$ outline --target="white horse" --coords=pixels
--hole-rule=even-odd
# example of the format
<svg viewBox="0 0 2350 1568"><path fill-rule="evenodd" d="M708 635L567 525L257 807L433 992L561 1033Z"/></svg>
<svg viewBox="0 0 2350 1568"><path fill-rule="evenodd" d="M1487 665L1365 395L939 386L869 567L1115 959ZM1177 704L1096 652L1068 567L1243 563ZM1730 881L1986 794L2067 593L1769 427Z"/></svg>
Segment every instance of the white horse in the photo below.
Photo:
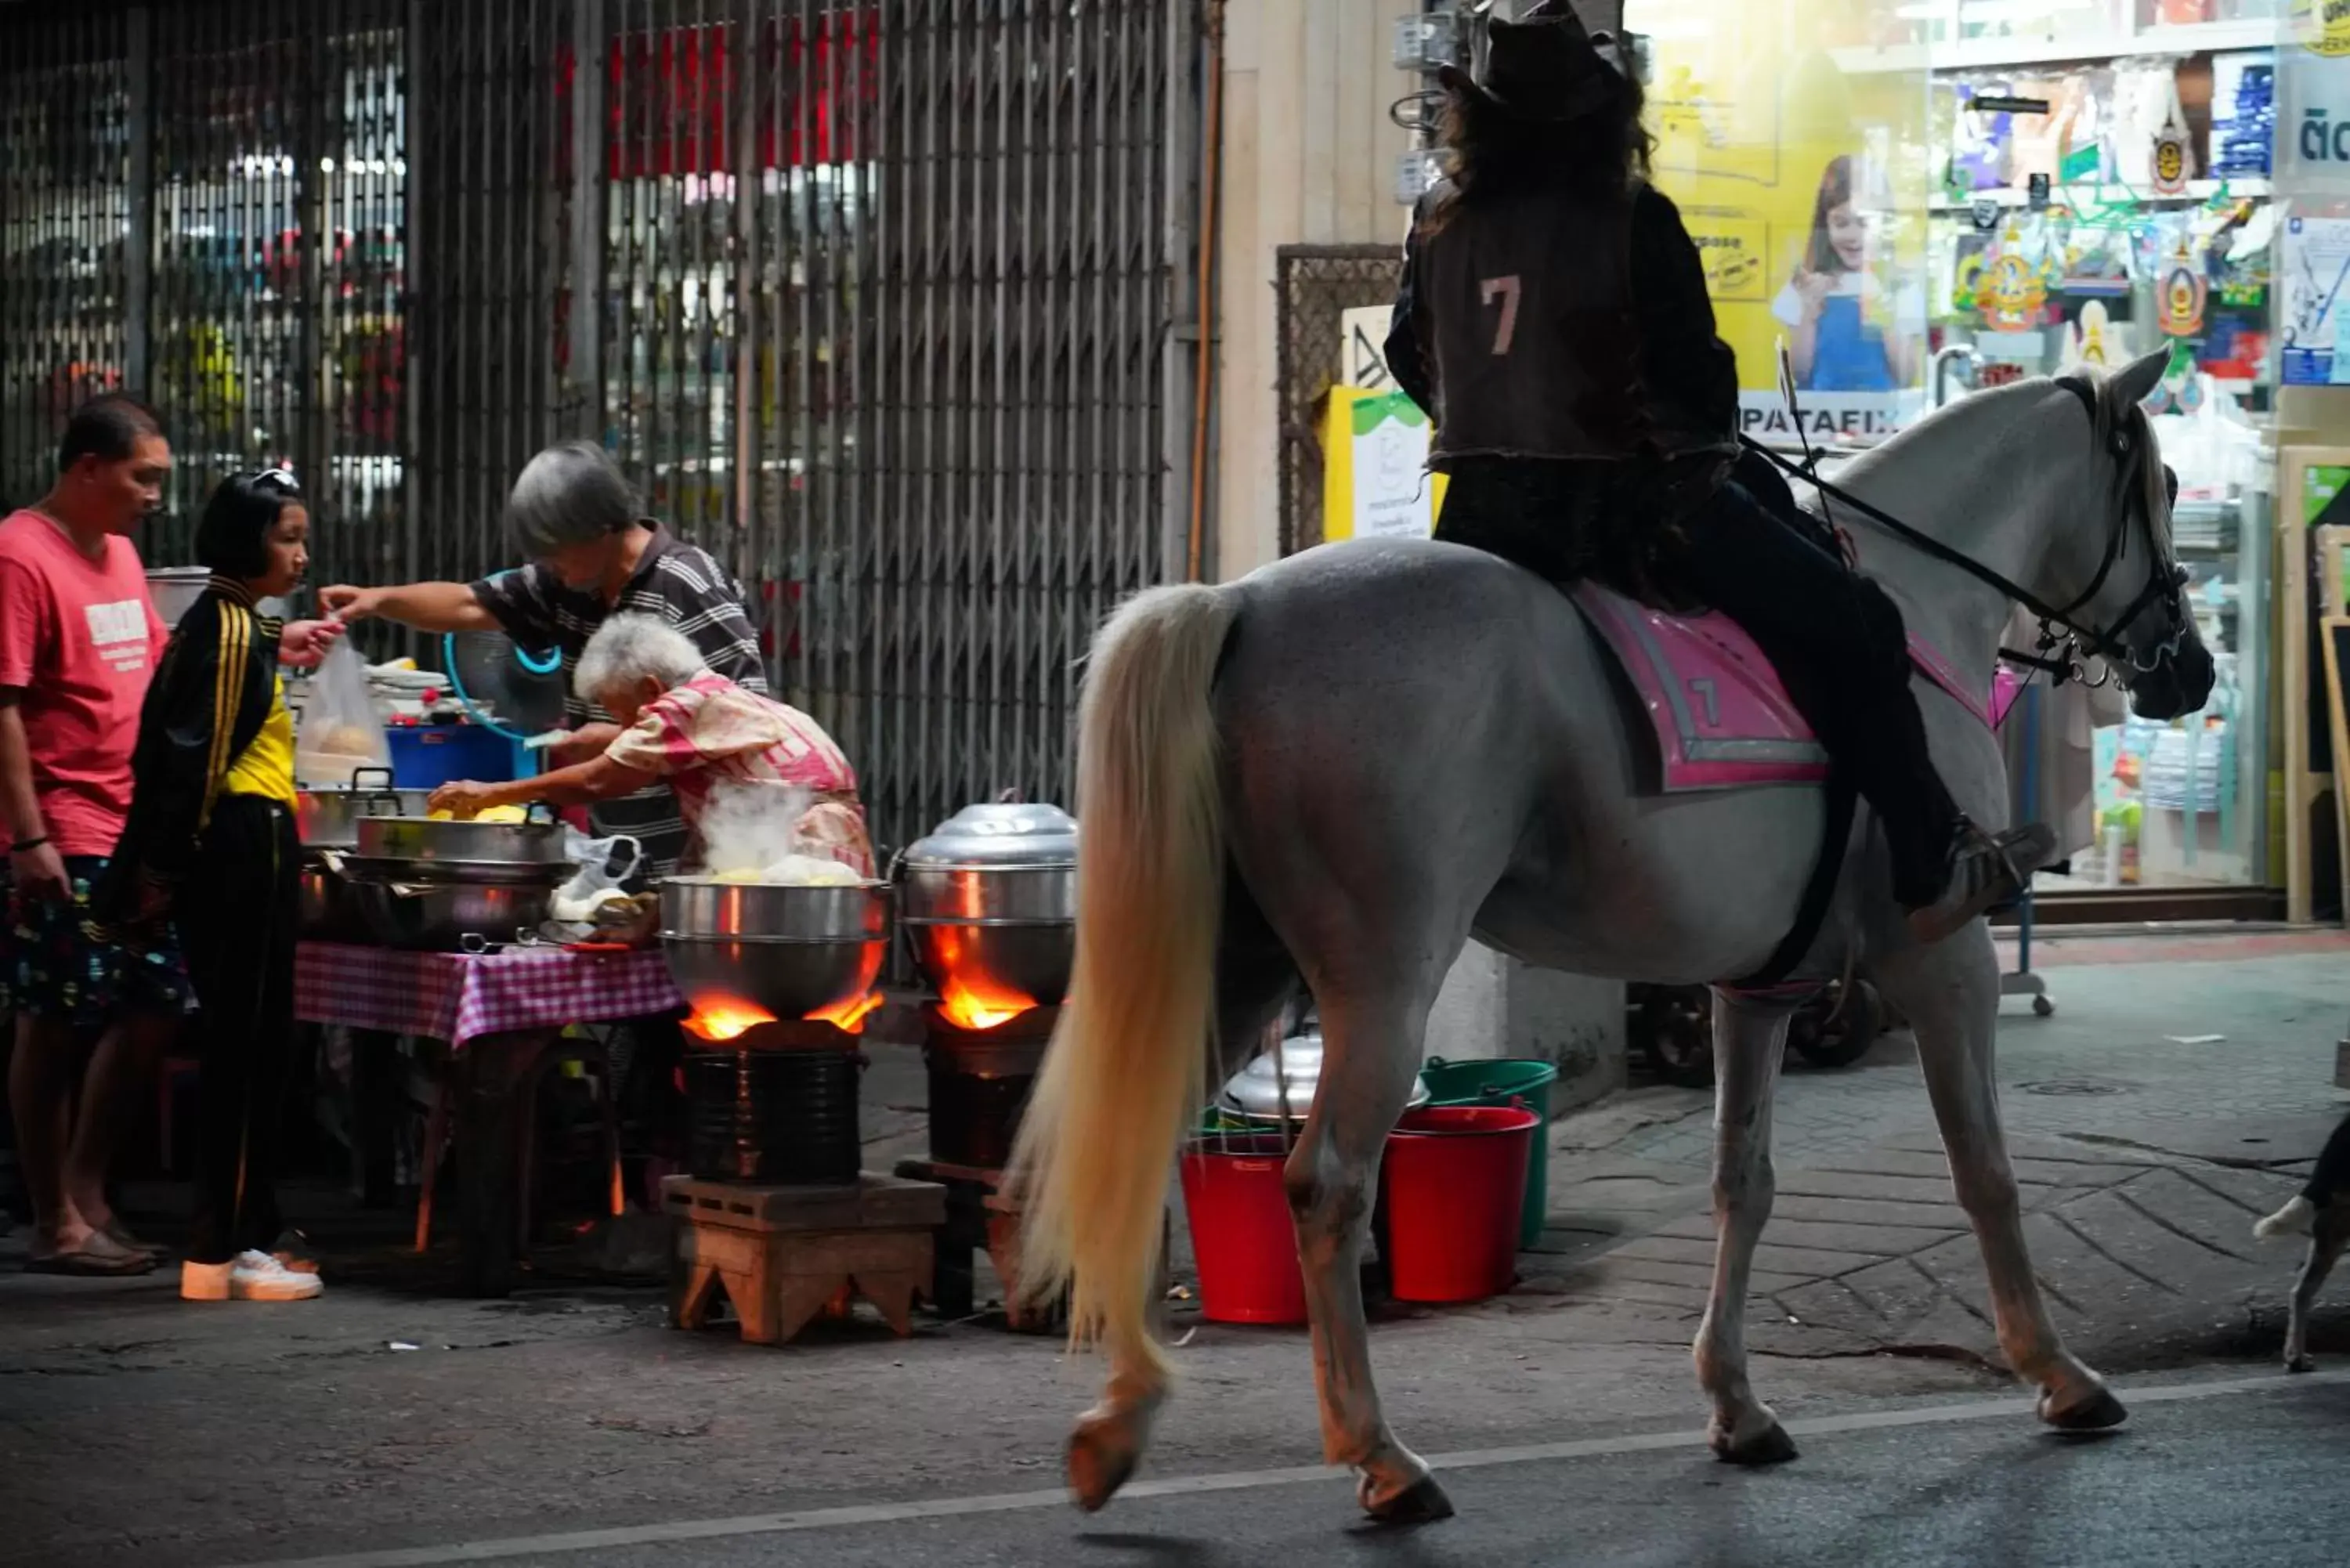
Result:
<svg viewBox="0 0 2350 1568"><path fill-rule="evenodd" d="M1112 1363L1105 1398L1074 1429L1067 1467L1078 1501L1099 1508L1137 1466L1170 1370L1153 1334L1157 1246L1172 1159L1209 1085L1237 1066L1302 979L1317 1005L1326 1047L1314 1105L1284 1169L1308 1299L1326 1456L1356 1469L1360 1503L1378 1520L1440 1518L1451 1509L1423 1461L1392 1434L1374 1388L1357 1270L1383 1146L1420 1070L1427 1017L1442 979L1470 937L1537 965L1624 981L1710 984L1760 970L1786 933L1823 846L1824 793L1788 787L1666 797L1648 792L1657 741L1617 693L1607 651L1557 588L1491 556L1428 541L1363 542L1312 549L1227 586L1160 587L1128 602L1097 638L1081 701L1078 792L1084 826L1075 985L1028 1108L1014 1164L1028 1204L1024 1287L1043 1293L1070 1284L1079 1335L1099 1335ZM2200 707L2212 680L2168 546L2165 472L2142 410L2166 359L2157 353L2091 391L2040 379L1967 398L1850 465L1842 488L2052 608L2108 656L2141 714L2166 719ZM2063 1347L2035 1285L1999 1117L1992 1059L1999 970L1982 923L1929 949L1908 940L1880 844L1863 814L1825 926L1799 974L1826 979L1856 954L1913 1023L1957 1190L1984 1251L2002 1351L2056 1428L2105 1428L2125 1415L2098 1376ZM1749 1382L1742 1319L1752 1252L1773 1204L1769 1110L1789 1013L1783 1003L1716 993L1715 1281L1693 1353L1718 1454L1743 1464L1793 1458L1793 1445ZM1846 510L1861 562L1974 691L1991 689L2009 597L1939 554L1862 524ZM1923 680L1917 683L1936 762L1961 807L1986 827L2003 822L2009 799L1999 745L1978 713Z"/></svg>

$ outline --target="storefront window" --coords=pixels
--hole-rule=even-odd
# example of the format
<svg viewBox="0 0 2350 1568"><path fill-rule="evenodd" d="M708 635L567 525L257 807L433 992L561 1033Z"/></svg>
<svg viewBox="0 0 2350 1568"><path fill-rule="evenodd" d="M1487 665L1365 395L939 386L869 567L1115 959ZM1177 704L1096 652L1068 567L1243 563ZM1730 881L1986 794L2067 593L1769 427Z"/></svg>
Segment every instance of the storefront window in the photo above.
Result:
<svg viewBox="0 0 2350 1568"><path fill-rule="evenodd" d="M1780 444L1861 447L1974 389L2077 369L2114 368L2168 347L2172 368L2147 409L2181 487L2173 528L2200 628L2220 671L2206 710L2168 725L2127 719L2117 703L2072 691L2042 694L2027 716L2052 728L2043 760L2073 748L2065 765L2094 797L2073 828L2071 877L2044 878L2042 890L2251 885L2268 882L2270 444L2279 368L2272 329L2280 212L2272 184L2280 5L2267 0L1633 0L1627 26L1652 32L1659 182L1682 203L1708 254L1725 333L1740 354L1748 431ZM1776 383L1783 340L1804 427L1797 431Z"/></svg>

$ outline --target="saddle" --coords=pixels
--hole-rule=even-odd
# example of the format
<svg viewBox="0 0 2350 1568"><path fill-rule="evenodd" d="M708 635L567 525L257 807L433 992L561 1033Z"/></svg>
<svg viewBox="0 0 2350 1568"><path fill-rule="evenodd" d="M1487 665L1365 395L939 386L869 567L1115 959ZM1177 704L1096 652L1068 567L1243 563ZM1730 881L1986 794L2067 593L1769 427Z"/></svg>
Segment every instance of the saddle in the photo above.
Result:
<svg viewBox="0 0 2350 1568"><path fill-rule="evenodd" d="M1821 786L1828 781L1828 759L1775 671L1748 633L1722 614L1679 615L1652 608L1586 579L1569 587L1569 597L1617 662L1652 728L1659 754L1659 787L1666 794L1765 786ZM1919 675L1957 700L1990 729L1998 729L2022 687L2021 679L2002 665L1989 693L1970 692L1946 657L1912 633L1908 643L1911 663Z"/></svg>
<svg viewBox="0 0 2350 1568"><path fill-rule="evenodd" d="M1750 635L1728 617L1715 613L1690 616L1658 610L1587 580L1569 587L1568 595L1617 664L1658 742L1658 786L1665 794L1772 786L1825 787L1829 808L1822 850L1793 924L1764 967L1726 988L1752 994L1780 990L1816 940L1839 878L1856 808L1855 791L1832 774L1827 754L1793 702L1779 676ZM1958 701L1988 727L1996 731L2022 689L2022 680L2002 665L1989 693L1971 693L1945 657L1913 633L1908 638L1909 659L1918 673Z"/></svg>

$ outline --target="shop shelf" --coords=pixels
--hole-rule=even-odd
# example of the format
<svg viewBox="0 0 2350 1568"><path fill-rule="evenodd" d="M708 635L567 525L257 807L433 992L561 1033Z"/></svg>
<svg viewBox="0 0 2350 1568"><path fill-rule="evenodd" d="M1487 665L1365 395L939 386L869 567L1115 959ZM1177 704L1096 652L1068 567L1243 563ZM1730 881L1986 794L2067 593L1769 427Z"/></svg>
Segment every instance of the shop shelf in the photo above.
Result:
<svg viewBox="0 0 2350 1568"><path fill-rule="evenodd" d="M2003 36L1973 38L1952 43L1901 46L1888 48L1854 47L1830 51L1831 58L1846 76L1974 70L2147 56L2189 56L2273 47L2282 24L2272 18L2152 27L2136 31L2058 38Z"/></svg>
<svg viewBox="0 0 2350 1568"><path fill-rule="evenodd" d="M2194 181L2178 196L2160 196L2147 190L2118 185L2054 187L2051 193L2051 205L2076 210L2085 206L2107 207L2134 202L2145 206L2199 204L2221 196L2259 200L2270 199L2274 193L2272 182L2264 177L2247 177L2220 181ZM2012 187L1998 187L1963 198L1939 193L1929 201L1930 209L1937 213L1965 214L1977 200L1990 201L2004 208L2021 208L2029 202L2029 192Z"/></svg>

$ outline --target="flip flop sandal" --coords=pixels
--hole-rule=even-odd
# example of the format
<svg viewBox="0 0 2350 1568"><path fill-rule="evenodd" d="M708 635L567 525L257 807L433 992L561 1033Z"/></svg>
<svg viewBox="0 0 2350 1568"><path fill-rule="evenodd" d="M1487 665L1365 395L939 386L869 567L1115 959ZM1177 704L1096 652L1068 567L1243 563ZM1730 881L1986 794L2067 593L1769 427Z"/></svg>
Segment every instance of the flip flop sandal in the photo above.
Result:
<svg viewBox="0 0 2350 1568"><path fill-rule="evenodd" d="M126 1251L160 1261L168 1254L168 1248L161 1244L147 1241L131 1233L118 1218L102 1228L102 1233L112 1242Z"/></svg>
<svg viewBox="0 0 2350 1568"><path fill-rule="evenodd" d="M104 1251L85 1246L81 1249L57 1251L28 1258L26 1265L27 1272L81 1277L127 1277L152 1272L157 1266L155 1259L143 1253L122 1251Z"/></svg>

